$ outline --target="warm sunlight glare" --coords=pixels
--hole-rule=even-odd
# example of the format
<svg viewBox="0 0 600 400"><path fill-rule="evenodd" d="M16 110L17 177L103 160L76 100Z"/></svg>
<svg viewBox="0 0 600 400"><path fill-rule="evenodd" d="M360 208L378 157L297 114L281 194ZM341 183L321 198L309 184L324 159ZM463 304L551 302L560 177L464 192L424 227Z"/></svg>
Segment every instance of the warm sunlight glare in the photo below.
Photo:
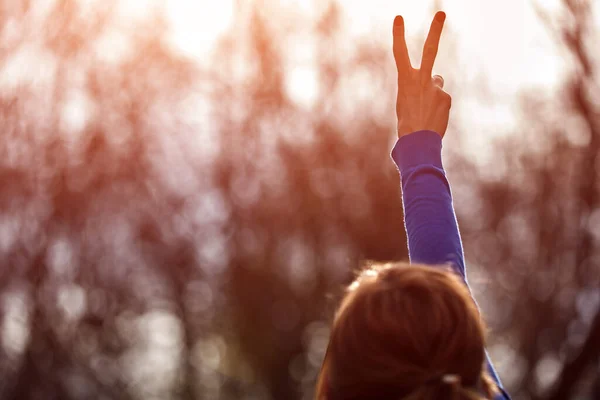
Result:
<svg viewBox="0 0 600 400"><path fill-rule="evenodd" d="M200 61L204 59L207 54L212 48L219 36L223 34L231 25L233 14L233 0L171 0L166 3L167 16L172 24L171 39L172 44L185 55Z"/></svg>
<svg viewBox="0 0 600 400"><path fill-rule="evenodd" d="M442 40L440 54L433 71L447 77L448 82L478 86L477 79L485 79L496 99L493 105L463 99L465 106L456 118L468 122L474 128L488 133L480 138L487 141L496 131L505 133L507 127L515 124L517 116L512 107L519 92L525 89L532 89L547 93L556 89L565 73L565 61L558 52L549 31L541 23L531 3L518 0L509 0L502 2L482 2L478 0L441 1L442 9L447 12L446 35ZM349 39L342 54L351 54L361 40L391 45L391 25L395 15L400 14L405 17L407 34L413 65L417 68L420 62L421 47L434 12L434 1L392 0L341 0L341 27ZM265 14L281 19L280 25L286 25L286 18L293 15L301 26L306 22L306 31L288 38L286 89L290 98L300 106L311 109L319 95L318 77L314 68L316 64L313 39L310 34L311 21L317 19L324 9L324 3L317 0L283 0L264 7ZM232 27L235 3L231 0L212 1L208 0L170 0L165 7L172 26L172 43L182 53L203 63L208 62L209 54L217 38ZM556 12L560 5L559 0L534 0L535 4L550 13ZM444 60L445 48L459 59ZM457 63L461 66L460 76L450 68ZM472 143L478 152L485 155L480 143ZM488 116L475 121L472 115Z"/></svg>
<svg viewBox="0 0 600 400"><path fill-rule="evenodd" d="M142 19L146 17L153 12L157 10L160 5L161 5L160 0L125 0L118 3L118 11L121 17L128 19L126 20L137 19ZM89 2L91 0L84 0Z"/></svg>

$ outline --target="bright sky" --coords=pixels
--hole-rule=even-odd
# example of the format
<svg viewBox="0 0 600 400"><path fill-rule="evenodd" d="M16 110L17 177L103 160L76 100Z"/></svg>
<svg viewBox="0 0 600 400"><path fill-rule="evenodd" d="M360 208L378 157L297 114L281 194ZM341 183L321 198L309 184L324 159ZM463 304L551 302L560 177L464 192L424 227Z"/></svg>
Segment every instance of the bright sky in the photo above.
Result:
<svg viewBox="0 0 600 400"><path fill-rule="evenodd" d="M547 93L553 89L564 71L564 58L560 57L549 35L533 11L532 3L536 2L547 10L556 10L562 0L514 0L492 1L470 0L441 0L442 8L447 13L446 32L452 35L443 36L434 72L445 75L449 87L456 72L455 66L460 64L459 80L470 83L484 75L496 102L485 105L467 92L476 86L461 84L460 102L454 102L454 119L473 130L484 131L486 135L477 135L478 146L489 146L489 137L515 126L516 94L521 89L534 87ZM165 13L172 23L171 44L185 54L204 63L211 61L209 54L218 36L231 28L238 35L245 35L245 26L232 26L236 7L247 7L250 0L123 0L118 3L124 25L122 29L99 41L99 52L104 58L117 59L132 48L132 42L127 37L133 20L154 12ZM343 6L342 23L349 35L347 45L352 48L355 38L369 39L391 47L391 27L394 16L400 14L404 15L413 65L418 65L422 44L433 14L433 0L338 0ZM289 69L287 86L290 96L301 105L310 107L318 92L317 77L310 65L315 53L309 39L297 38L286 38L294 52ZM27 74L39 81L52 70L50 61L40 58L44 54L36 49L25 49L12 58L0 77L0 87L14 85L21 81L18 77ZM264 1L269 5L262 8L285 24L296 15L298 21L314 21L327 3L323 0L253 0ZM444 49L449 49L454 35L456 41L458 60L444 59ZM352 85L359 97L362 85L369 85L369 80ZM90 10L101 0L81 0L82 4L89 4ZM595 15L600 19L600 2L593 2L597 9ZM38 7L38 14L42 15L44 7ZM45 4L52 4L54 0L45 0ZM37 57L34 62L26 57Z"/></svg>
<svg viewBox="0 0 600 400"><path fill-rule="evenodd" d="M559 80L565 65L552 43L551 38L534 13L531 0L482 1L478 0L443 0L442 6L447 15L446 30L456 34L463 75L468 82L485 73L493 93L497 98L497 103L487 109L474 99L464 99L464 113L458 118L466 118L470 126L490 132L488 138L495 131L503 131L498 126L508 127L516 125L514 114L515 95L520 89L535 87L549 92ZM375 40L391 43L391 25L395 14L402 14L405 18L411 54L420 54L420 48L433 14L433 1L397 0L343 0L344 26L353 37L371 37ZM239 3L232 0L170 0L167 6L168 14L174 23L173 44L189 55L201 59L211 47L213 38L231 27L233 10ZM305 69L299 69L290 75L290 94L300 102L305 103L315 97L315 76ZM284 8L289 7L306 16L317 16L324 2L317 0L281 0L278 7ZM555 10L560 5L560 0L534 0L546 10ZM442 62L436 64L437 72L444 74L444 66ZM484 147L488 141L484 135L479 144ZM418 66L419 59L413 59L413 65ZM479 115L474 126L473 114Z"/></svg>
<svg viewBox="0 0 600 400"><path fill-rule="evenodd" d="M465 66L464 75L474 76L481 72L486 72L496 95L511 94L524 86L533 85L545 86L556 81L560 74L561 66L560 59L553 48L548 35L534 14L531 4L535 2L550 10L557 8L562 0L509 0L497 1L465 0L441 0L442 7L447 13L446 31L453 31L458 39L458 51ZM199 60L207 60L206 55L219 35L232 28L241 33L240 27L232 27L235 7L247 6L248 0L124 0L117 3L125 23L153 12L165 12L173 24L172 44L184 53ZM369 37L373 40L391 44L391 26L393 18L398 13L405 17L412 54L420 54L420 46L433 14L433 0L339 0L344 8L342 22L349 33L355 37ZM285 9L313 19L321 12L326 0L281 0L265 2L270 4L264 8L276 18L279 11ZM125 45L123 36L110 39L111 54ZM81 0L82 6L88 4L91 11L102 0ZM37 14L43 15L47 7L37 7ZM442 74L445 66L441 61L436 66ZM43 0L41 4L52 5L56 0ZM308 91L311 85L295 85ZM301 79L310 79L310 75L304 74ZM596 12L597 17L600 25L600 12ZM599 2L595 2L596 7L600 9ZM440 46L444 47L444 37Z"/></svg>
<svg viewBox="0 0 600 400"><path fill-rule="evenodd" d="M534 14L531 0L505 0L501 2L483 2L479 0L443 0L442 5L447 14L446 29L454 31L458 36L459 51L469 68L464 73L473 74L482 71L487 72L496 91L500 94L510 94L525 85L546 85L557 81L561 68L560 60L553 49L548 35ZM417 1L411 0L343 0L344 26L353 36L372 36L374 40L391 41L391 24L395 14L403 14L407 25L407 35L419 38L432 19L432 0ZM212 47L213 38L231 27L235 0L170 0L167 5L168 14L175 27L173 43L186 53L199 58ZM314 16L320 11L319 0L284 0L279 2L281 8L290 7L307 16ZM561 0L534 0L545 9L556 9ZM411 52L421 50L411 48Z"/></svg>
<svg viewBox="0 0 600 400"><path fill-rule="evenodd" d="M562 0L514 0L492 1L470 0L441 0L442 8L447 14L445 33L452 31L456 38L458 60L443 60L443 46L449 47L443 36L434 73L451 76L451 67L460 64L460 80L470 84L484 76L495 99L492 104L482 104L481 100L469 95L476 86L462 84L460 102L454 109L454 120L471 130L479 132L469 142L475 150L476 155L484 160L492 149L491 138L510 130L516 126L517 94L522 89L534 89L549 94L554 90L565 70L564 58L560 56L548 32L534 12L534 3L551 12L559 9ZM244 26L232 26L236 7L249 5L247 0L171 0L163 3L159 0L129 0L121 3L125 13L138 16L147 12L155 5L164 4L164 9L173 24L171 43L184 54L205 63L217 37L229 29L243 36ZM391 27L394 16L399 13L405 17L410 52L413 57L420 55L423 41L434 12L432 0L339 0L344 7L342 22L349 35L348 46L352 46L352 39L360 37L391 45ZM287 85L290 96L301 105L310 107L318 92L317 77L311 67L312 48L309 40L290 38L290 47L297 53L298 65L290 65ZM294 11L298 17L316 18L326 2L322 0L281 0L277 2L268 1L264 9L276 19L280 15L290 17L285 11ZM417 66L420 60L412 58L413 65ZM595 15L600 18L598 10ZM600 8L597 1L595 7Z"/></svg>

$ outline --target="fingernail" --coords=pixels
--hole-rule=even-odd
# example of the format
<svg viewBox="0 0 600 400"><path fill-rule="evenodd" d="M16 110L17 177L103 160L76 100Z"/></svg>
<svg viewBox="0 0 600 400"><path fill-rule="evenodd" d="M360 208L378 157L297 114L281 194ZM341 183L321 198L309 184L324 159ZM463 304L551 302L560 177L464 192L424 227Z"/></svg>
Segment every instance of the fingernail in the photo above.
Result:
<svg viewBox="0 0 600 400"><path fill-rule="evenodd" d="M446 18L446 14L445 13L440 11L441 12L438 12L436 16L436 20L439 22L444 22Z"/></svg>
<svg viewBox="0 0 600 400"><path fill-rule="evenodd" d="M403 18L400 16L396 16L394 20L394 25L397 26L402 26L403 22Z"/></svg>

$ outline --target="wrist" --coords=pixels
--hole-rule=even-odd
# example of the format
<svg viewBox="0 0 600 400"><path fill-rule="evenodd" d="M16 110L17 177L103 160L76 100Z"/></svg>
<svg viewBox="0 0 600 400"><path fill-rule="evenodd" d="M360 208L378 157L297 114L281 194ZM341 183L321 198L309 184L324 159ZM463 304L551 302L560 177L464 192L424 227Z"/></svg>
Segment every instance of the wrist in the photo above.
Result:
<svg viewBox="0 0 600 400"><path fill-rule="evenodd" d="M436 130L437 129L418 129L402 127L397 128L398 139L412 134L418 132L433 132L435 133L443 139L444 135Z"/></svg>
<svg viewBox="0 0 600 400"><path fill-rule="evenodd" d="M421 130L404 135L398 139L392 151L391 155L399 170L401 172L419 165L433 165L443 169L441 156L442 142L442 138L439 133L429 130Z"/></svg>

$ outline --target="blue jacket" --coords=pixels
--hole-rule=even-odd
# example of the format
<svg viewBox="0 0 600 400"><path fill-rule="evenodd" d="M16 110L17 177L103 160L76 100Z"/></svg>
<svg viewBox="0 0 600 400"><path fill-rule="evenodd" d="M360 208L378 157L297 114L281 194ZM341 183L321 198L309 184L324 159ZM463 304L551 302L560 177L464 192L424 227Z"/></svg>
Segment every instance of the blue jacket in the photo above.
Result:
<svg viewBox="0 0 600 400"><path fill-rule="evenodd" d="M392 151L392 158L400 171L404 211L404 219L408 242L409 256L411 262L433 265L448 264L461 276L468 287L462 244L453 205L450 186L443 168L441 155L442 137L434 131L419 131L399 138ZM504 390L487 352L486 353L488 368L491 376L497 383L502 392L495 400L511 399Z"/></svg>

